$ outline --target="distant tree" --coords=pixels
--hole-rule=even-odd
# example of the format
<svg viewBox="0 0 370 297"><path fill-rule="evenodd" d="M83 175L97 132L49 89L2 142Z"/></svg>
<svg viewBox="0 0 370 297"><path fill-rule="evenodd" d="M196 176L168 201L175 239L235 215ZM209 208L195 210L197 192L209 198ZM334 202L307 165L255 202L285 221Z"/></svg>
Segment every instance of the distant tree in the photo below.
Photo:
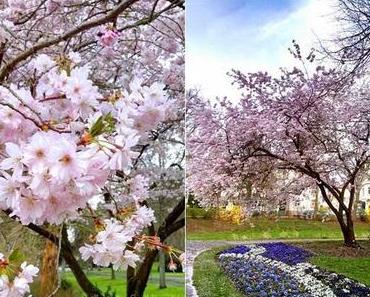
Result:
<svg viewBox="0 0 370 297"><path fill-rule="evenodd" d="M322 43L324 52L341 65L343 65L349 70L347 75L352 75L364 71L369 66L370 60L370 2L366 0L338 0L337 3L336 17L338 22L338 28L337 35L332 41Z"/></svg>

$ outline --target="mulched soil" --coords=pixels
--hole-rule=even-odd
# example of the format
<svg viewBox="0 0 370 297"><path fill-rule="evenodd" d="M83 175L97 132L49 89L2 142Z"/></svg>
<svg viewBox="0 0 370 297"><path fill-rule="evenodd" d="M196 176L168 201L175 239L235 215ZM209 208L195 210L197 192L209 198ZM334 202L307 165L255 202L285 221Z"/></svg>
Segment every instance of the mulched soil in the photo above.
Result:
<svg viewBox="0 0 370 297"><path fill-rule="evenodd" d="M359 241L361 248L353 248L345 247L342 242L307 242L295 243L294 245L304 248L310 251L315 254L323 255L328 256L353 258L362 257L370 257L370 240L365 241Z"/></svg>

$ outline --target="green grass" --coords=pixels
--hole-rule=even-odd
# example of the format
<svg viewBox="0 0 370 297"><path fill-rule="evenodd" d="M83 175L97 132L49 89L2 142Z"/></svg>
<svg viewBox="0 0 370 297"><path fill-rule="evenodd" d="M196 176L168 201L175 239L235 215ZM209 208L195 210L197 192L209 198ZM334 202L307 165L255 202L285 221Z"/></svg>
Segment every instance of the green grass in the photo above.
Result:
<svg viewBox="0 0 370 297"><path fill-rule="evenodd" d="M146 297L183 297L184 293L184 273L172 273L174 274L167 273L167 284L168 288L164 289L159 289L159 272L153 271L144 295ZM116 280L111 280L109 271L104 270L100 271L93 271L86 273L91 282L98 287L102 292L106 292L109 286L112 288L112 291L116 291L118 297L122 297L126 296L126 289L125 272L116 272ZM72 283L74 287L78 287L77 281L75 279L72 273L66 273L65 278ZM79 296L84 296L81 291Z"/></svg>
<svg viewBox="0 0 370 297"><path fill-rule="evenodd" d="M192 219L187 219L187 239L192 240L239 240L268 239L338 239L342 238L340 228L337 222L324 222L311 220L295 219L283 219L253 218L250 222L239 225L234 225L226 222L222 222L214 220ZM355 222L355 231L358 238L370 238L370 223Z"/></svg>
<svg viewBox="0 0 370 297"><path fill-rule="evenodd" d="M342 274L350 278L357 280L362 283L370 286L370 258L348 258L325 256L317 256L312 258L310 262L318 266L334 272Z"/></svg>
<svg viewBox="0 0 370 297"><path fill-rule="evenodd" d="M337 273L342 274L348 277L359 281L370 286L370 240L363 241L358 241L362 249L345 248L342 241L316 242L312 242L296 243L296 245L313 252L315 256L310 259L310 262L318 266Z"/></svg>
<svg viewBox="0 0 370 297"><path fill-rule="evenodd" d="M166 273L166 282L167 288L163 289L159 289L159 273L157 269L158 267L156 263L153 267L144 296L147 297L183 297L185 293L184 282L184 273ZM103 293L107 291L109 286L111 288L111 292L116 291L116 297L126 297L126 273L123 271L117 271L115 280L111 280L111 274L110 269L94 269L94 270L86 272L87 276L91 282L99 288ZM73 274L73 273L66 271L62 277L64 279L68 281L73 287L65 292L61 292L56 296L61 297L83 297L85 295L79 286Z"/></svg>
<svg viewBox="0 0 370 297"><path fill-rule="evenodd" d="M223 249L219 248L217 249L210 250L202 253L195 259L193 280L199 297L243 297L234 287L230 280L226 276L221 269L216 259L216 253Z"/></svg>

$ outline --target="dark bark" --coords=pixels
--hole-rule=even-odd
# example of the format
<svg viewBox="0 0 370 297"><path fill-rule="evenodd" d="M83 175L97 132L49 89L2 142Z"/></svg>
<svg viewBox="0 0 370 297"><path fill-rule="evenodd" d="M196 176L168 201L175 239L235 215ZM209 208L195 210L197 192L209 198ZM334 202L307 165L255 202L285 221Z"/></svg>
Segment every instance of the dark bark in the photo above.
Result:
<svg viewBox="0 0 370 297"><path fill-rule="evenodd" d="M129 268L127 274L127 297L143 297L144 292L146 288L149 276L155 259L158 253L157 249L153 250L149 250L146 254L143 261L137 269ZM181 216L185 209L185 198L183 198L175 207L167 217L163 223L159 228L157 234L160 238L162 242L173 233L185 226L185 220L184 218L177 220ZM150 229L150 234L152 234L154 230L153 225Z"/></svg>
<svg viewBox="0 0 370 297"><path fill-rule="evenodd" d="M143 261L135 272L135 276L129 279L128 278L127 289L127 297L143 297L144 291L145 291L148 280L152 266L156 257L158 253L158 250L151 250L147 252Z"/></svg>
<svg viewBox="0 0 370 297"><path fill-rule="evenodd" d="M344 245L350 247L355 247L355 248L359 247L359 245L357 241L355 236L353 220L351 216L347 216L342 214L336 217L340 225L344 240Z"/></svg>
<svg viewBox="0 0 370 297"><path fill-rule="evenodd" d="M67 232L65 227L62 232L62 238L61 253L63 257L73 273L78 283L88 297L101 297L103 296L99 289L92 284L85 274L78 262L73 255L73 251L67 236Z"/></svg>
<svg viewBox="0 0 370 297"><path fill-rule="evenodd" d="M61 255L64 259L67 264L70 268L82 290L83 290L88 297L103 297L103 296L99 289L92 284L80 266L73 254L73 251L67 236L67 232L64 227L62 234L61 251ZM55 245L59 245L59 239L56 235L44 228L37 225L31 223L26 227L33 231L54 243ZM12 211L8 210L3 212L9 216Z"/></svg>
<svg viewBox="0 0 370 297"><path fill-rule="evenodd" d="M111 272L111 280L115 280L116 279L115 268L114 270L113 265L110 266Z"/></svg>
<svg viewBox="0 0 370 297"><path fill-rule="evenodd" d="M341 189L332 184L329 184L321 178L319 173L316 171L306 162L304 166L297 166L293 164L288 160L281 156L275 154L264 148L259 148L256 150L258 153L263 152L263 156L271 158L287 164L286 168L292 169L314 179L317 183L324 200L335 215L340 225L344 240L344 245L351 247L357 247L359 246L356 240L353 223L352 212L356 191L355 182L358 175L368 161L368 157L366 157L366 152L364 151L356 162L356 167L352 172L347 168L350 175L349 179L346 181ZM347 190L349 190L350 194L348 206L345 203L344 197ZM338 203L338 208L335 207L328 194L332 195ZM366 136L368 140L370 135ZM340 160L341 156L339 156Z"/></svg>
<svg viewBox="0 0 370 297"><path fill-rule="evenodd" d="M172 3L173 4L174 4L183 9L185 9L185 4L184 6L185 0L167 0L167 1Z"/></svg>
<svg viewBox="0 0 370 297"><path fill-rule="evenodd" d="M332 203L327 195L325 188L320 184L319 187L323 198L329 206L334 213L340 226L343 236L344 241L344 245L350 247L357 247L359 246L356 240L352 215L351 209L343 208L341 204L337 210ZM351 191L351 196L350 201L353 197L354 193L355 192ZM338 199L343 199L343 195L335 198Z"/></svg>

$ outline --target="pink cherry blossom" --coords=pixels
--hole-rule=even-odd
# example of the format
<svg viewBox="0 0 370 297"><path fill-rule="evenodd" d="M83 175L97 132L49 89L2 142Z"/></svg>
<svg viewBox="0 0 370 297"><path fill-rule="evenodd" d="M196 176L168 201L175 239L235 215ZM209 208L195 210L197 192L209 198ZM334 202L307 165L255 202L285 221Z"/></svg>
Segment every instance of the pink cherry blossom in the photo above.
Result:
<svg viewBox="0 0 370 297"><path fill-rule="evenodd" d="M16 204L20 197L21 188L20 186L21 184L15 176L11 176L7 173L3 171L3 177L0 177L0 206L5 209L9 207L14 208Z"/></svg>
<svg viewBox="0 0 370 297"><path fill-rule="evenodd" d="M145 200L149 197L149 193L148 188L149 179L141 175L137 175L131 180L130 185L130 195L135 201L137 203L141 202Z"/></svg>
<svg viewBox="0 0 370 297"><path fill-rule="evenodd" d="M77 148L75 144L71 142L66 139L61 138L61 139L56 140L54 145L56 145L50 152L50 160L51 164L50 169L50 175L57 180L63 182L67 182L73 178L80 177L82 169L78 159L77 152Z"/></svg>
<svg viewBox="0 0 370 297"><path fill-rule="evenodd" d="M13 211L13 214L18 216L23 224L34 223L38 222L38 218L39 220L41 218L43 214L45 209L45 205L41 199L33 195L31 191L27 189L26 189L22 191L21 196L18 202L19 203L17 208Z"/></svg>
<svg viewBox="0 0 370 297"><path fill-rule="evenodd" d="M22 156L22 152L19 146L13 143L6 143L5 146L6 146L5 150L9 157L3 160L0 164L1 169L5 170L9 170L10 168L13 172L13 175L17 178L21 176L22 175L23 167Z"/></svg>
<svg viewBox="0 0 370 297"><path fill-rule="evenodd" d="M342 228L346 244L352 245L355 237L352 219L353 203L357 186L356 181L366 174L369 155L369 145L367 84L363 84L362 77L359 81L343 79L347 75L339 70L320 67L313 68L282 70L281 76L275 78L264 72L243 74L239 71L233 71L232 76L239 87L243 89L243 95L236 104L225 98L210 102L195 96L191 99L188 106L195 129L189 138L188 146L191 157L188 167L189 177L189 187L204 206L225 205L230 201L234 201L252 210L262 205L269 209L301 194L303 190L309 188L319 190L321 195L336 216Z"/></svg>
<svg viewBox="0 0 370 297"><path fill-rule="evenodd" d="M110 28L104 27L103 26L98 34L98 35L100 43L105 47L112 47L116 41L119 36L119 33L115 30Z"/></svg>
<svg viewBox="0 0 370 297"><path fill-rule="evenodd" d="M0 274L0 296L5 297L22 297L26 294L30 292L30 288L29 284L32 283L37 274L38 274L39 270L38 268L32 265L27 265L27 262L24 262L20 265L19 270L13 280L10 280L8 276L4 274ZM0 260L4 257L0 254Z"/></svg>
<svg viewBox="0 0 370 297"><path fill-rule="evenodd" d="M49 166L48 162L50 157L49 154L50 146L52 145L50 137L47 136L47 133L43 132L38 132L32 136L29 143L25 146L23 156L23 161L29 168L33 173L43 173Z"/></svg>
<svg viewBox="0 0 370 297"><path fill-rule="evenodd" d="M132 165L132 159L138 156L138 152L132 151L132 147L134 147L138 142L140 136L134 135L130 135L126 137L122 135L115 136L114 144L116 145L114 152L109 161L110 169L115 170L123 170L127 173Z"/></svg>

